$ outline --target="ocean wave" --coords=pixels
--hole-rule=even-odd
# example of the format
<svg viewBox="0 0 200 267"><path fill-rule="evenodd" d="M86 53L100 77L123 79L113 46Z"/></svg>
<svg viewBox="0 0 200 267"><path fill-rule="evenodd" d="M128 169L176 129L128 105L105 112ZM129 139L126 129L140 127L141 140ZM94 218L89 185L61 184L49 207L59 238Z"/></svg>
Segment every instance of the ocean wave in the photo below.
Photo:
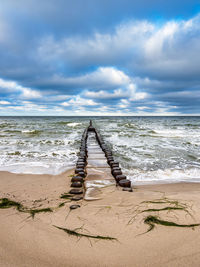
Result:
<svg viewBox="0 0 200 267"><path fill-rule="evenodd" d="M61 125L66 125L70 123L69 121L59 121L54 124Z"/></svg>
<svg viewBox="0 0 200 267"><path fill-rule="evenodd" d="M8 155L14 156L18 156L22 154L21 153L20 151L17 151L13 152L8 152Z"/></svg>
<svg viewBox="0 0 200 267"><path fill-rule="evenodd" d="M154 133L160 136L160 137L175 138L185 137L187 133L181 130L169 129L171 130L167 129L162 129L164 130L154 130Z"/></svg>
<svg viewBox="0 0 200 267"><path fill-rule="evenodd" d="M0 138L4 138L8 136L6 135L0 134Z"/></svg>
<svg viewBox="0 0 200 267"><path fill-rule="evenodd" d="M75 162L71 162L70 164L62 163L57 162L53 164L49 163L42 162L32 162L28 161L30 162L26 162L20 163L20 162L2 166L0 166L0 171L8 171L12 173L34 174L46 174L57 175L62 173L67 170L74 168L75 164Z"/></svg>
<svg viewBox="0 0 200 267"><path fill-rule="evenodd" d="M81 125L81 123L73 122L71 122L67 124L67 126L75 128L74 127Z"/></svg>
<svg viewBox="0 0 200 267"><path fill-rule="evenodd" d="M154 130L148 130L147 133L150 134L155 134L158 133Z"/></svg>
<svg viewBox="0 0 200 267"><path fill-rule="evenodd" d="M18 134L22 132L19 130L11 130L7 129L7 130L0 131L0 132L5 133Z"/></svg>
<svg viewBox="0 0 200 267"><path fill-rule="evenodd" d="M9 123L0 123L0 128L13 127L13 125Z"/></svg>
<svg viewBox="0 0 200 267"><path fill-rule="evenodd" d="M21 132L24 134L37 135L41 133L43 131L34 129L32 130L22 130Z"/></svg>
<svg viewBox="0 0 200 267"><path fill-rule="evenodd" d="M136 129L136 130L140 128L136 125L132 123L120 123L119 122L118 127L122 127L130 129Z"/></svg>
<svg viewBox="0 0 200 267"><path fill-rule="evenodd" d="M56 140L52 139L52 140L48 139L46 140L40 140L39 143L41 145L49 145L53 146L51 145L55 146L53 145L60 146L66 145L66 142L65 141L61 139L60 140L58 139L54 139Z"/></svg>
<svg viewBox="0 0 200 267"><path fill-rule="evenodd" d="M143 171L136 169L135 169L131 171L129 170L125 170L124 172L127 176L133 183L141 184L156 183L160 183L167 182L165 183L176 182L200 182L200 168L190 168L186 169L165 169L163 170L159 169L155 171Z"/></svg>

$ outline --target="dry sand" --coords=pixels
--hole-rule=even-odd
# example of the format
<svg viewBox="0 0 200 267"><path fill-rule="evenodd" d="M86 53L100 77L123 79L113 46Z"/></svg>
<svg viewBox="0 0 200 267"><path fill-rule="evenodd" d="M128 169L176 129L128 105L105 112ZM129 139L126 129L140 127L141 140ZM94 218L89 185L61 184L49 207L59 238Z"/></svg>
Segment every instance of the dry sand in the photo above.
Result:
<svg viewBox="0 0 200 267"><path fill-rule="evenodd" d="M200 184L188 183L140 186L135 187L133 193L123 192L121 188L112 185L102 190L102 199L94 201L88 201L82 200L77 203L82 207L69 212L69 206L73 203L59 198L61 194L70 190L70 176L74 171L69 171L60 175L55 176L47 175L31 175L13 174L6 172L0 172L0 198L6 197L13 200L21 202L24 206L31 208L44 208L51 207L56 209L51 213L44 213L36 214L33 220L28 214L19 212L14 208L0 209L0 266L82 266L165 266L200 266L200 226L194 228L185 228L156 225L152 231L145 233L150 227L143 222L148 215L156 215L161 219L183 224L200 223ZM70 236L62 230L55 228L54 225L71 229L87 234L115 237L118 241L101 240L83 237ZM186 207L185 210L145 211L143 210L170 207ZM144 201L155 201L160 202L164 201L167 203L141 203ZM63 201L67 202L63 207L57 208ZM173 203L168 201L179 201Z"/></svg>

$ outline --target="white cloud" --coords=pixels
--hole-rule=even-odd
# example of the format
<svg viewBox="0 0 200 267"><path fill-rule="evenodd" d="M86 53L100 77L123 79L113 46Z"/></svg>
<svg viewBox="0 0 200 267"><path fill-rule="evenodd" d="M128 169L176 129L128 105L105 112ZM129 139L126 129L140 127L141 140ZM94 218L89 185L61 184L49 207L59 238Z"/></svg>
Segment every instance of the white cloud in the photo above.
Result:
<svg viewBox="0 0 200 267"><path fill-rule="evenodd" d="M54 95L55 93L53 90L52 92L48 92L48 95L47 96L43 96L43 97L45 100L46 101L51 102L58 101L62 101L70 98L72 96L68 95L61 95L57 94L59 95Z"/></svg>
<svg viewBox="0 0 200 267"><path fill-rule="evenodd" d="M76 88L89 89L87 88L94 89L107 89L119 87L126 84L130 83L130 79L129 76L124 73L124 72L113 67L99 67L98 69L92 72L83 75L72 77L64 77L57 75L55 75L47 80L40 81L40 85L44 85L49 84L47 85L52 86L56 85L59 89L59 85L60 86L68 88Z"/></svg>
<svg viewBox="0 0 200 267"><path fill-rule="evenodd" d="M173 21L166 23L163 27L154 33L147 41L144 45L145 51L147 57L154 57L154 59L159 58L163 55L162 54L164 46L166 46L171 47L172 43L174 40L175 35L177 32L179 28L178 23L174 22L176 21Z"/></svg>
<svg viewBox="0 0 200 267"><path fill-rule="evenodd" d="M125 109L123 108L127 108L130 104L130 102L126 99L121 99L119 104L118 105L119 107Z"/></svg>
<svg viewBox="0 0 200 267"><path fill-rule="evenodd" d="M69 106L75 106L76 108L84 106L95 106L100 105L91 99L86 99L79 97L81 96L77 96L75 97L74 97L67 102L65 102L61 103L61 105L66 107Z"/></svg>
<svg viewBox="0 0 200 267"><path fill-rule="evenodd" d="M90 82L95 83L99 83L103 82L108 85L118 86L126 84L130 82L130 78L123 72L113 67L99 67L98 70L90 74L88 74L79 78L79 79L81 83L82 84Z"/></svg>
<svg viewBox="0 0 200 267"><path fill-rule="evenodd" d="M59 105L61 105L65 107L70 106L69 102L64 102Z"/></svg>
<svg viewBox="0 0 200 267"><path fill-rule="evenodd" d="M27 88L20 85L14 81L8 81L0 78L0 85L1 93L20 93L20 98L25 99L34 99L39 98L41 97L41 93L39 91L31 89L32 88Z"/></svg>
<svg viewBox="0 0 200 267"><path fill-rule="evenodd" d="M148 93L144 92L138 92L140 93L135 93L135 95L133 95L130 99L130 101L134 101L146 99L149 95Z"/></svg>
<svg viewBox="0 0 200 267"><path fill-rule="evenodd" d="M151 74L158 77L160 76L168 78L169 77L177 77L181 79L184 77L187 77L194 80L194 76L199 76L200 72L200 29L200 15L198 15L192 19L188 20L176 21L170 21L165 24L159 29L154 32L150 38L148 38L144 44L144 49L143 62L145 70Z"/></svg>
<svg viewBox="0 0 200 267"><path fill-rule="evenodd" d="M84 63L84 58L87 62L90 61L97 60L98 63L107 62L107 60L114 60L122 58L126 54L132 51L132 53L136 54L132 49L138 47L138 43L140 43L152 33L155 28L153 24L146 21L135 21L124 24L117 26L113 34L105 34L97 32L94 35L87 38L81 38L77 37L73 38L64 38L56 42L52 35L44 39L43 39L38 50L39 55L41 56L44 61L53 61L59 58L64 59L78 65Z"/></svg>
<svg viewBox="0 0 200 267"><path fill-rule="evenodd" d="M140 106L136 108L139 110L145 110L150 108L151 107L144 106Z"/></svg>
<svg viewBox="0 0 200 267"><path fill-rule="evenodd" d="M101 90L96 92L97 91L87 91L83 93L84 97L85 97L102 100L109 99L113 99L126 98L130 100L131 101L135 101L142 100L148 97L149 95L149 94L145 92L141 92L137 90L137 88L136 84L133 83L129 77L129 83L124 85L123 90L122 88L116 89L112 92L109 92ZM124 100L125 102L125 99Z"/></svg>
<svg viewBox="0 0 200 267"><path fill-rule="evenodd" d="M0 78L0 84L1 92L11 92L19 90L17 88L17 86L18 86L16 82L10 81L5 80Z"/></svg>
<svg viewBox="0 0 200 267"><path fill-rule="evenodd" d="M2 100L1 102L0 100L0 105L9 105L10 103L11 102Z"/></svg>
<svg viewBox="0 0 200 267"><path fill-rule="evenodd" d="M95 102L91 99L84 99L78 96L79 97L74 98L76 99L71 99L69 102L70 104L84 106L95 106L99 104Z"/></svg>
<svg viewBox="0 0 200 267"><path fill-rule="evenodd" d="M114 99L124 97L128 97L128 96L127 92L121 89L117 89L112 92L109 92L101 90L96 92L97 91L87 91L83 94L85 97L97 99Z"/></svg>
<svg viewBox="0 0 200 267"><path fill-rule="evenodd" d="M109 34L98 33L85 37L64 38L57 41L51 36L42 40L38 52L41 58L45 61L53 63L54 61L61 60L72 67L94 65L112 65L123 66L131 72L144 73L148 76L167 77L183 77L184 74L188 76L200 75L200 14L189 20L174 20L168 21L162 25L158 25L145 21L132 21L128 23L121 24L116 27L114 32Z"/></svg>
<svg viewBox="0 0 200 267"><path fill-rule="evenodd" d="M33 90L28 88L24 88L20 86L20 90L22 91L21 98L26 99L34 99L41 98L41 93L35 90Z"/></svg>

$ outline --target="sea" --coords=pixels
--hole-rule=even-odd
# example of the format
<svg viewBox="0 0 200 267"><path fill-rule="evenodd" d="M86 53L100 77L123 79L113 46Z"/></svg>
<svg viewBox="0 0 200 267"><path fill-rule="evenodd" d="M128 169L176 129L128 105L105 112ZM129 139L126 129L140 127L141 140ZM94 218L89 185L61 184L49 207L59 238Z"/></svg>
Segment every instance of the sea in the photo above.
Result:
<svg viewBox="0 0 200 267"><path fill-rule="evenodd" d="M104 138L108 146L112 149L115 159L119 162L123 172L134 184L168 183L181 182L200 182L200 117L173 117L168 117L0 117L0 171L8 171L13 173L46 174L56 175L74 167L76 162L79 149L81 136L84 130L89 124L90 118L94 125Z"/></svg>

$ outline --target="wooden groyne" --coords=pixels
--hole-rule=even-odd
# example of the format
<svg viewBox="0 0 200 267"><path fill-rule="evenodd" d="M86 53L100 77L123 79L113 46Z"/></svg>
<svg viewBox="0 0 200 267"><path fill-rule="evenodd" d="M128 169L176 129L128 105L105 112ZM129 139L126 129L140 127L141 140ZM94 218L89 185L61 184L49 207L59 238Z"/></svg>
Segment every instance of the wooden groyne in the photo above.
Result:
<svg viewBox="0 0 200 267"><path fill-rule="evenodd" d="M118 162L115 161L113 154L111 150L106 144L103 138L100 134L92 124L91 120L89 125L84 131L81 139L81 143L80 150L75 170L75 174L71 180L71 186L72 188L69 193L76 195L72 200L78 200L83 198L83 195L86 200L98 199L98 194L99 188L115 184L123 188L123 191L127 191L132 192L131 183L122 172Z"/></svg>

